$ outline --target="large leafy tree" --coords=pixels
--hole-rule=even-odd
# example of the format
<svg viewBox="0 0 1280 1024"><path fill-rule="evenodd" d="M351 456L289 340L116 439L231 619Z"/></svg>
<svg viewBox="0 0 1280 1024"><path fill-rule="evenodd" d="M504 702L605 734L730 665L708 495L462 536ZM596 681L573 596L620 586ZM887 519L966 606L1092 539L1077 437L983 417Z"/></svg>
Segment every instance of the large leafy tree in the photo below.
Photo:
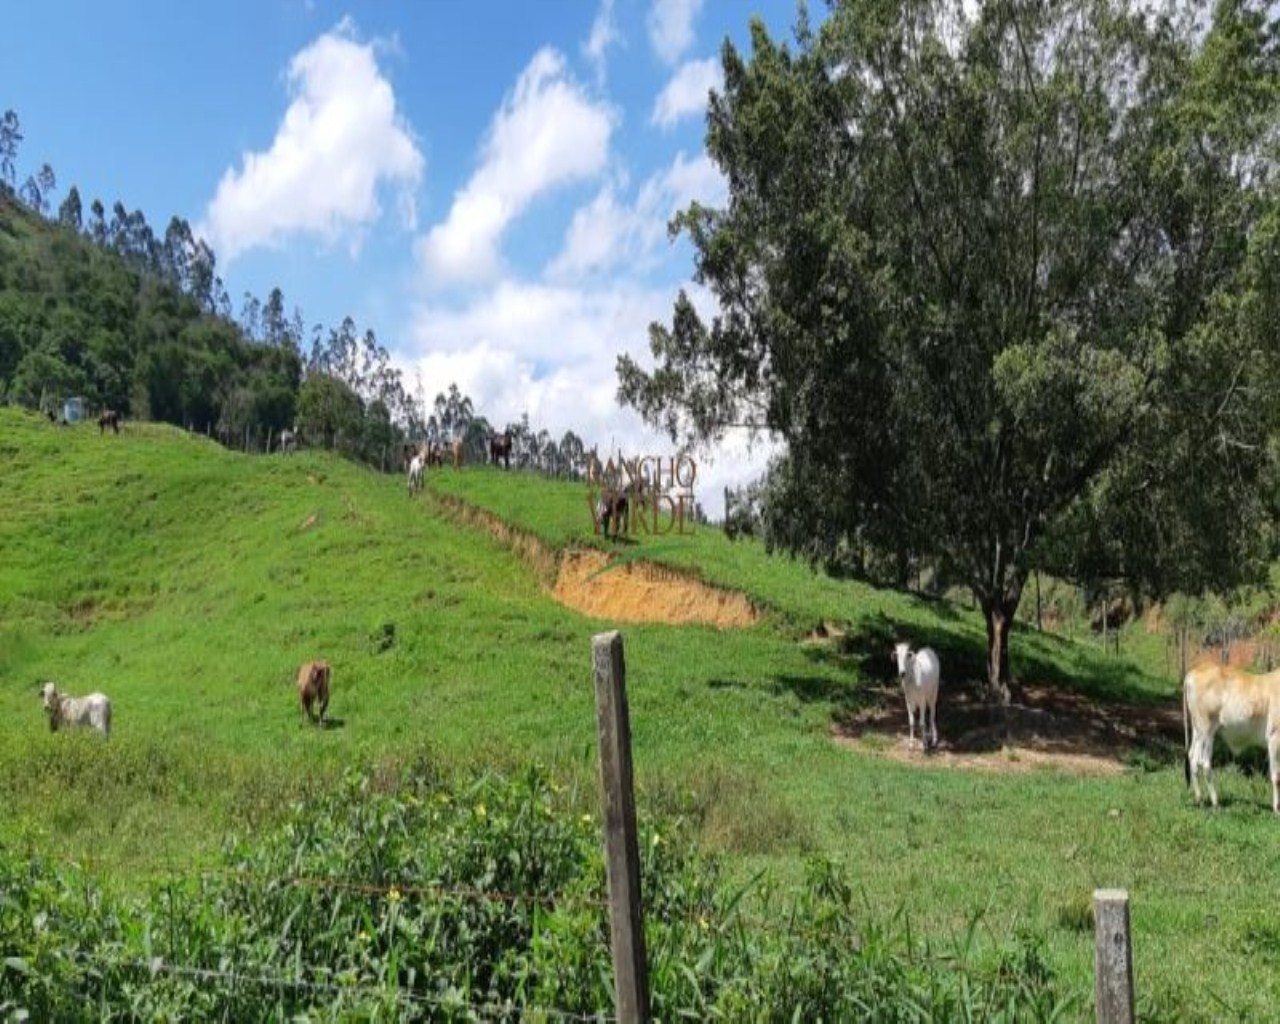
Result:
<svg viewBox="0 0 1280 1024"><path fill-rule="evenodd" d="M297 399L297 420L299 429L307 443L346 452L353 452L359 444L363 429L364 410L359 396L344 380L327 373L312 371L302 383Z"/></svg>
<svg viewBox="0 0 1280 1024"><path fill-rule="evenodd" d="M845 0L815 31L801 11L794 49L777 44L754 22L750 58L725 43L723 90L710 99L706 147L729 183L725 207L692 206L673 222L694 244L697 279L712 295L709 320L682 292L670 325L651 326L652 368L621 356L619 397L681 441L708 441L735 424L777 432L788 444L773 473L765 519L771 541L827 563L865 548L930 562L970 587L987 620L989 686L1007 701L1009 630L1030 573L1040 566L1124 575L1155 588L1222 586L1259 571L1267 556L1277 402L1277 141L1280 131L1276 30L1260 3L1220 2L1207 29L1119 2L1060 0L969 5L922 0Z"/></svg>

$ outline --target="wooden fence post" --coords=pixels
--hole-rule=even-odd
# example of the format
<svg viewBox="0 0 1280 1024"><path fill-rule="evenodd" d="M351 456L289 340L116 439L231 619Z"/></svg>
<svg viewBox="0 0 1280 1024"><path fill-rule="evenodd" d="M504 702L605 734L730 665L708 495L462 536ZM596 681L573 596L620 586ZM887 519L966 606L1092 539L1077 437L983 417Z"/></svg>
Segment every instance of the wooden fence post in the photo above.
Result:
<svg viewBox="0 0 1280 1024"><path fill-rule="evenodd" d="M612 955L614 964L616 1013L619 1024L649 1024L650 1008L641 900L639 862L623 643L621 633L613 631L594 636L592 641L596 705L599 739Z"/></svg>
<svg viewBox="0 0 1280 1024"><path fill-rule="evenodd" d="M1130 935L1129 898L1126 890L1116 889L1094 890L1095 934L1095 988L1096 1018L1099 1024L1131 1024L1134 1020L1134 994Z"/></svg>

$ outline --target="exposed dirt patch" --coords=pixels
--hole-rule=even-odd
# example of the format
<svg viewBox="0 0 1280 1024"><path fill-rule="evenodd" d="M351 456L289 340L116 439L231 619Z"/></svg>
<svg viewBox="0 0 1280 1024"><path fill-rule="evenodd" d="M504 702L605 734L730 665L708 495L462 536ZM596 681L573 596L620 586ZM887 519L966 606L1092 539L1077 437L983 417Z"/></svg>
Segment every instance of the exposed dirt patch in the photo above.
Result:
<svg viewBox="0 0 1280 1024"><path fill-rule="evenodd" d="M722 628L745 627L757 621L759 615L745 595L712 587L690 575L671 568L637 560L619 562L615 555L592 549L572 550L558 555L532 535L514 527L490 513L449 496L438 495L434 498L443 512L456 522L485 530L515 552L533 569L548 592L564 605L585 615L622 622L655 622L671 624L707 624Z"/></svg>
<svg viewBox="0 0 1280 1024"><path fill-rule="evenodd" d="M1003 720L998 710L969 692L944 692L938 701L940 745L929 753L908 744L905 702L898 686L885 686L875 691L873 703L839 723L834 730L837 743L901 761L991 772L1022 772L1046 767L1072 774L1103 775L1120 773L1141 757L1153 762L1167 761L1183 744L1181 712L1178 702L1156 705L1103 703L1077 693L1033 684L1021 687Z"/></svg>
<svg viewBox="0 0 1280 1024"><path fill-rule="evenodd" d="M620 564L608 553L586 549L568 552L562 558L552 594L563 604L590 616L624 622L701 623L723 628L746 627L757 621L757 612L742 594L716 589L676 571L650 563L629 561Z"/></svg>

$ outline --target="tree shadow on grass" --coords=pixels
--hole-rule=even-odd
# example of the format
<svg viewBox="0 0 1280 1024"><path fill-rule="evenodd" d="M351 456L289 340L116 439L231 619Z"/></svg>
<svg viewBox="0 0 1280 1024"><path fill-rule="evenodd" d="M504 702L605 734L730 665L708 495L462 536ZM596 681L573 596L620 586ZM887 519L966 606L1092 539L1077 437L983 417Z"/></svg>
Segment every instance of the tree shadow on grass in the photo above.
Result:
<svg viewBox="0 0 1280 1024"><path fill-rule="evenodd" d="M1064 639L1016 628L1010 643L1015 678L1008 707L990 701L985 689L986 637L957 618L927 625L905 623L878 612L864 617L845 633L805 647L807 656L816 663L844 668L858 684L845 687L824 677L779 677L777 685L810 700L830 700L837 735L854 738L870 733L906 736L907 716L891 648L898 641L934 648L943 664L938 714L943 749L959 754L991 753L1013 745L1052 755L1097 757L1145 767L1157 767L1177 763L1182 757L1181 705L1174 693L1162 697L1155 682L1127 662L1084 651Z"/></svg>

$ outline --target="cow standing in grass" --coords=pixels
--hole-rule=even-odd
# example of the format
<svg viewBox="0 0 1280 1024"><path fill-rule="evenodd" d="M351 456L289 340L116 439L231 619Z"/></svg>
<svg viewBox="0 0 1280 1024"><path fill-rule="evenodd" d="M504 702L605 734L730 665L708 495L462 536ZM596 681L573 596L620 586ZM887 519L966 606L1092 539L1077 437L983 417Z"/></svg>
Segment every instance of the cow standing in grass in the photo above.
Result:
<svg viewBox="0 0 1280 1024"><path fill-rule="evenodd" d="M49 717L50 731L57 731L61 726L89 728L96 730L105 738L109 736L111 716L110 700L101 692L78 698L60 693L53 682L44 682L40 691L43 705Z"/></svg>
<svg viewBox="0 0 1280 1024"><path fill-rule="evenodd" d="M907 707L909 726L909 743L913 745L915 724L917 713L920 719L922 747L937 746L938 740L936 708L940 679L940 662L936 653L929 646L913 652L907 643L897 643L894 648L892 656L896 663ZM927 727L927 722L931 722L931 737Z"/></svg>
<svg viewBox="0 0 1280 1024"><path fill-rule="evenodd" d="M596 519L604 536L610 536L610 524L612 523L611 539L616 541L625 523L629 523L629 503L627 490L610 487L600 495L596 509Z"/></svg>
<svg viewBox="0 0 1280 1024"><path fill-rule="evenodd" d="M512 439L510 433L505 431L491 435L489 444L491 463L496 466L501 462L505 468L509 470L512 445Z"/></svg>
<svg viewBox="0 0 1280 1024"><path fill-rule="evenodd" d="M329 700L330 680L330 667L327 662L320 660L306 662L300 667L297 679L297 688L304 719L323 726ZM318 714L313 713L313 705L318 708Z"/></svg>
<svg viewBox="0 0 1280 1024"><path fill-rule="evenodd" d="M1187 782L1193 786L1196 805L1201 803L1200 777L1206 781L1212 808L1219 805L1212 775L1212 756L1215 736L1220 732L1233 754L1258 745L1267 749L1273 812L1280 814L1280 670L1260 675L1221 665L1207 658L1191 667L1184 679L1183 708Z"/></svg>
<svg viewBox="0 0 1280 1024"><path fill-rule="evenodd" d="M425 464L425 456L420 453L414 455L409 462L408 473L408 492L411 497L422 489Z"/></svg>

